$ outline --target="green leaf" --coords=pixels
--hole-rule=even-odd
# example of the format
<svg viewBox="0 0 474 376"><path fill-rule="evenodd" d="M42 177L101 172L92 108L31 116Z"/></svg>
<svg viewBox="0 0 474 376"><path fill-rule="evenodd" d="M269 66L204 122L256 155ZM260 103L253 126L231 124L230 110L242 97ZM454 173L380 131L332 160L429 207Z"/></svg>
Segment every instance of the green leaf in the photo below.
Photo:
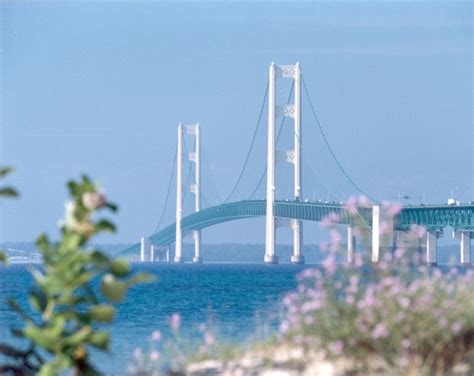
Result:
<svg viewBox="0 0 474 376"><path fill-rule="evenodd" d="M49 250L50 245L48 237L43 233L37 238L36 243L37 246L41 251L46 252Z"/></svg>
<svg viewBox="0 0 474 376"><path fill-rule="evenodd" d="M71 366L71 362L67 357L63 356L57 356L48 362L43 364L40 370L37 374L37 376L55 376L60 374L61 369L69 368Z"/></svg>
<svg viewBox="0 0 474 376"><path fill-rule="evenodd" d="M18 329L18 328L11 327L10 330L12 336L20 338L24 338L25 337L24 333L22 329Z"/></svg>
<svg viewBox="0 0 474 376"><path fill-rule="evenodd" d="M109 322L113 320L114 319L115 311L114 307L110 305L104 304L100 304L91 308L89 311L91 318L100 322Z"/></svg>
<svg viewBox="0 0 474 376"><path fill-rule="evenodd" d="M91 261L92 262L99 265L103 265L108 263L109 262L109 258L103 253L100 251L93 251L89 253L89 257Z"/></svg>
<svg viewBox="0 0 474 376"><path fill-rule="evenodd" d="M128 284L131 285L143 283L148 283L152 282L156 280L156 277L148 273L138 273L133 276L133 277L129 279Z"/></svg>
<svg viewBox="0 0 474 376"><path fill-rule="evenodd" d="M0 196L11 197L18 197L19 195L17 191L14 188L10 187L2 187L4 188L0 188Z"/></svg>
<svg viewBox="0 0 474 376"><path fill-rule="evenodd" d="M95 224L96 232L104 231L113 232L111 233L115 232L116 229L114 224L107 220L103 219L98 222Z"/></svg>
<svg viewBox="0 0 474 376"><path fill-rule="evenodd" d="M70 250L74 250L80 247L81 244L83 239L81 235L75 232L68 232L63 238L61 243L64 248Z"/></svg>
<svg viewBox="0 0 474 376"><path fill-rule="evenodd" d="M109 209L114 212L116 212L118 210L118 206L117 205L113 203L108 202L104 204L104 208L105 207Z"/></svg>
<svg viewBox="0 0 474 376"><path fill-rule="evenodd" d="M129 274L131 270L130 266L127 261L123 260L114 260L109 263L109 266L111 273L118 277L122 277L127 275Z"/></svg>
<svg viewBox="0 0 474 376"><path fill-rule="evenodd" d="M7 301L10 307L22 317L26 320L32 320L31 318L18 303L14 300L10 298Z"/></svg>
<svg viewBox="0 0 474 376"><path fill-rule="evenodd" d="M6 254L2 251L0 251L0 262L6 264L8 263L8 258Z"/></svg>
<svg viewBox="0 0 474 376"><path fill-rule="evenodd" d="M106 274L103 278L101 284L101 291L104 296L110 301L115 302L122 302L128 287L126 283L118 280L111 274Z"/></svg>
<svg viewBox="0 0 474 376"><path fill-rule="evenodd" d="M49 350L54 352L61 344L60 338L65 325L65 319L60 316L54 317L49 326L40 328L30 323L27 325L24 332L26 337L30 338L36 344Z"/></svg>
<svg viewBox="0 0 474 376"><path fill-rule="evenodd" d="M3 177L9 174L15 170L12 167L8 166L6 167L1 167L0 170L0 177Z"/></svg>
<svg viewBox="0 0 474 376"><path fill-rule="evenodd" d="M47 299L45 295L40 291L35 290L37 291L32 291L30 294L29 301L31 306L35 309L40 312L44 311L47 305Z"/></svg>
<svg viewBox="0 0 474 376"><path fill-rule="evenodd" d="M0 343L0 354L2 354L8 357L15 358L20 358L24 357L24 351L23 351L8 344L4 343Z"/></svg>
<svg viewBox="0 0 474 376"><path fill-rule="evenodd" d="M72 196L77 199L79 198L81 194L79 185L74 181L69 181L67 184L69 191Z"/></svg>
<svg viewBox="0 0 474 376"><path fill-rule="evenodd" d="M84 192L95 192L96 190L94 185L90 178L87 175L83 174L82 177L82 185L84 189Z"/></svg>
<svg viewBox="0 0 474 376"><path fill-rule="evenodd" d="M94 331L89 337L89 343L94 346L101 349L106 350L108 349L109 344L110 340L110 336L108 332L104 331Z"/></svg>
<svg viewBox="0 0 474 376"><path fill-rule="evenodd" d="M64 340L64 344L66 345L77 346L83 343L91 333L92 331L91 327L88 325L86 325L71 335L65 338Z"/></svg>

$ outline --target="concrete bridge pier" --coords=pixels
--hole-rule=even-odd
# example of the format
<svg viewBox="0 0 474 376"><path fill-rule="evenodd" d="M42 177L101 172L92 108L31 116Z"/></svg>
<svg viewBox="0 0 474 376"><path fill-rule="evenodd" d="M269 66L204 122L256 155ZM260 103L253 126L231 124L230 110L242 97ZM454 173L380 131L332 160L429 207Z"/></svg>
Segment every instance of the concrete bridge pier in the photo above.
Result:
<svg viewBox="0 0 474 376"><path fill-rule="evenodd" d="M275 253L275 241L276 219L274 215L275 189L275 126L275 119L276 115L275 104L275 89L276 91L275 83L276 67L274 63L271 63L269 70L268 110L268 125L267 148L267 181L266 204L266 233L265 254L264 259L265 263L269 263L274 264L278 263L278 257Z"/></svg>
<svg viewBox="0 0 474 376"><path fill-rule="evenodd" d="M453 233L453 238L460 239L460 261L462 265L471 265L471 239L474 238L474 231L464 230L454 230Z"/></svg>
<svg viewBox="0 0 474 376"><path fill-rule="evenodd" d="M193 259L193 263L202 263L202 257L200 256L201 240L201 232L198 230L194 231L193 232L193 236L195 248L195 251Z"/></svg>
<svg viewBox="0 0 474 376"><path fill-rule="evenodd" d="M169 263L170 261L170 254L171 244L168 244L164 246L162 252L162 257L160 258L160 262L161 261Z"/></svg>
<svg viewBox="0 0 474 376"><path fill-rule="evenodd" d="M291 226L293 230L293 254L291 257L291 264L305 264L305 259L302 250L303 238L302 240L303 234L303 222L299 220L292 220Z"/></svg>
<svg viewBox="0 0 474 376"><path fill-rule="evenodd" d="M183 210L182 209L183 185L182 181L183 169L183 125L180 123L178 126L177 158L177 170L176 193L176 224L175 247L175 253L174 262L179 263L183 263L184 259L182 255L182 235L181 222Z"/></svg>
<svg viewBox="0 0 474 376"><path fill-rule="evenodd" d="M347 262L351 264L354 260L354 253L356 249L356 238L354 234L354 229L352 226L348 226L347 231Z"/></svg>
<svg viewBox="0 0 474 376"><path fill-rule="evenodd" d="M441 230L436 229L434 230L428 230L426 236L426 263L430 265L436 265L437 263L437 239L441 237L443 234Z"/></svg>
<svg viewBox="0 0 474 376"><path fill-rule="evenodd" d="M151 262L155 262L155 250L157 250L154 245L151 245L150 248L150 260Z"/></svg>
<svg viewBox="0 0 474 376"><path fill-rule="evenodd" d="M372 262L378 262L380 257L380 252L382 248L393 248L395 240L395 219L393 214L383 206L377 205L373 205L372 210Z"/></svg>
<svg viewBox="0 0 474 376"><path fill-rule="evenodd" d="M162 262L169 262L170 245L161 245L157 246L151 246L154 247L154 257L151 261Z"/></svg>
<svg viewBox="0 0 474 376"><path fill-rule="evenodd" d="M380 253L380 205L374 205L372 209L372 255L371 259L374 263L379 261Z"/></svg>
<svg viewBox="0 0 474 376"><path fill-rule="evenodd" d="M140 244L140 262L144 262L148 261L147 259L148 253L150 249L150 243L149 239L145 237L141 237Z"/></svg>

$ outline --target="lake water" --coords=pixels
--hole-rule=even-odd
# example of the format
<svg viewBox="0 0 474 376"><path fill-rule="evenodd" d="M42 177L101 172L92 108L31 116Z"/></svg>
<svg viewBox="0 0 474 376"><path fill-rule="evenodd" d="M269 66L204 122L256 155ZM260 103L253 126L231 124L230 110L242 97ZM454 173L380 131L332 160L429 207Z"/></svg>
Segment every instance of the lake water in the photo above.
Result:
<svg viewBox="0 0 474 376"><path fill-rule="evenodd" d="M226 341L237 342L264 338L268 333L276 328L281 310L280 300L285 294L296 287L296 274L302 270L304 266L251 264L179 264L135 264L134 270L147 272L156 276L157 280L153 283L136 286L130 290L126 302L118 306L116 320L109 326L112 333L111 355L98 355L93 356L100 369L114 375L119 375L130 360L134 349L148 343L151 333L157 329L163 332L164 340L169 334L169 318L175 312L179 312L182 317L182 329L191 337L197 337L199 324L210 323L219 333L218 337ZM7 297L14 297L24 308L28 305L26 296L31 284L31 277L26 266L12 265L7 268L2 268L0 272L0 334L3 339L10 337L9 330L10 325L21 325L21 320L6 304Z"/></svg>

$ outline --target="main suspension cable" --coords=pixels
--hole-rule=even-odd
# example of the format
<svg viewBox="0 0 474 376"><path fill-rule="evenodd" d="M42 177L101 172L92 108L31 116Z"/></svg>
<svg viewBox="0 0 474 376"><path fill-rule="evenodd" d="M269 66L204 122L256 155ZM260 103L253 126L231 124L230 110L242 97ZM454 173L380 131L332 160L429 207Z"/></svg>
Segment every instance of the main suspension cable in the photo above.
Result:
<svg viewBox="0 0 474 376"><path fill-rule="evenodd" d="M242 178L250 158L250 156L254 146L258 130L259 129L266 102L268 95L268 90L269 86L267 81L264 97L261 105L259 114L258 118L249 149L246 156L245 161L241 170L238 178L231 191L222 203L227 203L228 201L235 192Z"/></svg>
<svg viewBox="0 0 474 376"><path fill-rule="evenodd" d="M169 198L170 193L173 179L176 165L177 157L177 146L176 146L174 155L173 164L170 175L166 194L165 198L165 202L160 216L159 221L154 231L154 233L158 231L159 230L163 220L166 209L167 209Z"/></svg>
<svg viewBox="0 0 474 376"><path fill-rule="evenodd" d="M326 145L331 155L339 168L343 174L347 179L353 186L358 191L374 202L378 202L372 198L358 186L346 171L340 162L337 158L328 140L320 122L316 112L310 95L308 90L303 75L301 78L306 95L309 101L310 106L313 115L316 121L316 123Z"/></svg>

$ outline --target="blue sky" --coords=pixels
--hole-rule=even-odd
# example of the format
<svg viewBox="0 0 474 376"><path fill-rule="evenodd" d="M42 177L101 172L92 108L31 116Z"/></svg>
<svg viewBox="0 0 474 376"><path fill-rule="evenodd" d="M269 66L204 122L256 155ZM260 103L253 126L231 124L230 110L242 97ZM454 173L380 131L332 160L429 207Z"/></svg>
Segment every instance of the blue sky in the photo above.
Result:
<svg viewBox="0 0 474 376"><path fill-rule="evenodd" d="M462 201L474 200L472 97L472 5L468 2L411 3L405 2L238 3L99 2L25 2L3 1L1 7L1 164L14 165L17 171L9 181L21 190L21 200L1 203L0 241L33 240L42 229L54 234L66 198L65 181L86 172L99 181L121 209L116 218L120 231L112 241L132 242L154 230L162 208L175 147L177 123L201 122L207 167L223 195L231 189L247 152L267 80L268 65L273 61L279 64L301 63L304 77L331 145L348 172L363 189L376 198L394 199L401 193L436 203L446 201L451 191ZM310 162L338 198L357 193L335 167L312 122L307 104L303 102L304 147ZM220 226L205 231L204 242L264 242L264 221L253 220ZM244 178L242 191L251 186L264 166L266 116L258 137L249 175ZM305 176L305 197L327 198L316 177ZM310 242L320 233L311 223L305 236ZM206 179L209 196L217 196ZM289 232L284 232L279 241L289 241ZM282 177L291 176L283 167Z"/></svg>

